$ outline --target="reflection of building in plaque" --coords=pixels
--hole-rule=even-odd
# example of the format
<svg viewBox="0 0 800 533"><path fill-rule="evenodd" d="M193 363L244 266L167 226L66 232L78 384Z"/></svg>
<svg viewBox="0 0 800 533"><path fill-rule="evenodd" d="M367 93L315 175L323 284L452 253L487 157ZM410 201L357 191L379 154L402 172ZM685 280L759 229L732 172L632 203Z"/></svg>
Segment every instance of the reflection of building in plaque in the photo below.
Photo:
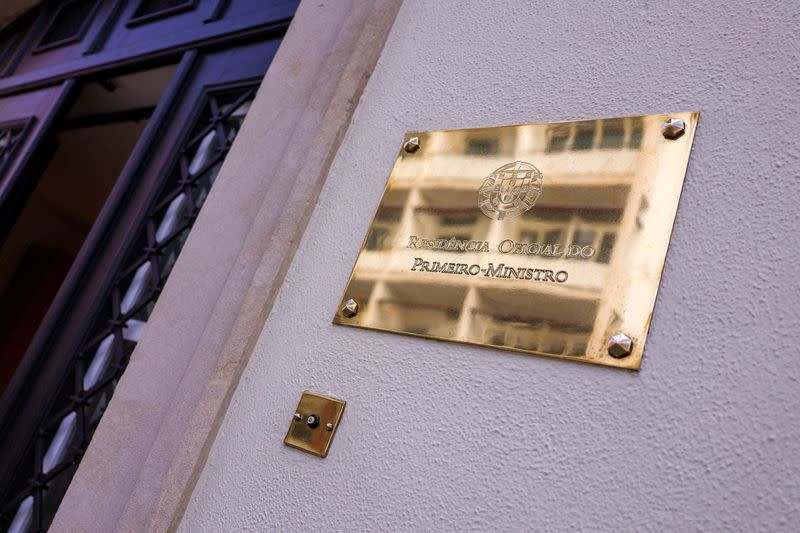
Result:
<svg viewBox="0 0 800 533"><path fill-rule="evenodd" d="M416 154L401 152L344 296L358 300L360 315L350 320L337 316L335 322L578 359L630 368L638 367L689 151L692 135L681 141L666 141L660 131L663 115L419 134L422 147ZM481 212L478 193L490 173L529 160L531 168L541 169L544 184L533 206L512 217L493 219ZM606 352L606 340L617 332L634 338L634 352L629 358L615 359ZM697 115L686 114L693 126ZM530 269L553 273L551 277Z"/></svg>

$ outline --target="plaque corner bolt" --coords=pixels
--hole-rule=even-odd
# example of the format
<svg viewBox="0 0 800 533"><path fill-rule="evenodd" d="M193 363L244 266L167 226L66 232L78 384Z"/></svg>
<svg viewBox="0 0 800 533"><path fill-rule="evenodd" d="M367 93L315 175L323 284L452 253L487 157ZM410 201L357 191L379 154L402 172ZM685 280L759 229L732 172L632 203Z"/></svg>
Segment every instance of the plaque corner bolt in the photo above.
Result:
<svg viewBox="0 0 800 533"><path fill-rule="evenodd" d="M357 315L359 310L359 304L353 299L351 298L344 302L341 312L346 318L351 318Z"/></svg>
<svg viewBox="0 0 800 533"><path fill-rule="evenodd" d="M624 358L631 354L633 347L633 340L628 336L623 333L617 333L609 338L607 345L608 354L615 358Z"/></svg>
<svg viewBox="0 0 800 533"><path fill-rule="evenodd" d="M419 150L421 146L419 138L415 136L410 139L404 143L403 148L405 152L410 153L414 153Z"/></svg>
<svg viewBox="0 0 800 533"><path fill-rule="evenodd" d="M685 123L682 119L670 118L661 125L662 134L666 139L675 140L681 137L685 132Z"/></svg>

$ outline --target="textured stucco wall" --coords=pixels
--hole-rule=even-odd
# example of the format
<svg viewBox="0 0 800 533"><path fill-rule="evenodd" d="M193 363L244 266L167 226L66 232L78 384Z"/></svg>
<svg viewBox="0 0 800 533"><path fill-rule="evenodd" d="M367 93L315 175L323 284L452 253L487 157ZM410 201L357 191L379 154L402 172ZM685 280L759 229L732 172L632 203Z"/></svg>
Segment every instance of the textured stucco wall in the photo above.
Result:
<svg viewBox="0 0 800 533"><path fill-rule="evenodd" d="M795 530L800 522L800 362L798 358L798 164L798 7L792 2L691 2L585 3L500 1L476 2L406 1L332 169L298 253L238 389L182 523L184 531L535 530ZM330 322L405 130L442 129L672 111L702 110L701 117L642 369L637 373L335 326ZM345 416L328 458L321 460L283 446L282 440L301 391L308 388L348 400Z"/></svg>

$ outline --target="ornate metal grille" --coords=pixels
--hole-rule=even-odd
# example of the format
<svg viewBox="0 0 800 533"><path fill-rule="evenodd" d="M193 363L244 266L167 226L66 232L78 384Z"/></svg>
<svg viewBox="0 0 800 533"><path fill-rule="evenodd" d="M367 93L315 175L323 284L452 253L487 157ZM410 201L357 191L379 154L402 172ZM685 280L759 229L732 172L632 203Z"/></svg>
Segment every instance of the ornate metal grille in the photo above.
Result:
<svg viewBox="0 0 800 533"><path fill-rule="evenodd" d="M208 93L194 129L182 148L177 164L163 184L161 192L136 231L137 238L106 296L102 312L91 322L81 349L77 352L51 407L15 476L12 491L15 495L3 506L0 525L7 525L9 532L41 531L48 527L136 345L141 337L151 312L250 106L257 88L256 84Z"/></svg>

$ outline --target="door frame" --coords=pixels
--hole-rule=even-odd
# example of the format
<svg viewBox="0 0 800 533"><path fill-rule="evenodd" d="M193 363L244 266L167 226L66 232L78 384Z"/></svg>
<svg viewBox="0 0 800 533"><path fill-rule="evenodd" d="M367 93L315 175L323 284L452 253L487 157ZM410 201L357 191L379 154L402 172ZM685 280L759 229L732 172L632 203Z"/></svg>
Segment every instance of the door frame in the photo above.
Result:
<svg viewBox="0 0 800 533"><path fill-rule="evenodd" d="M96 531L126 530L149 531L176 530L190 498L227 407L294 254L330 166L399 9L402 0L377 0L366 3L344 1L302 3L264 80L240 134L222 168L210 196L148 322L148 326L60 506L52 526L55 530ZM180 375L163 376L159 362L168 356L186 368ZM196 314L191 322L181 320L190 312ZM158 377L158 387L148 386Z"/></svg>
<svg viewBox="0 0 800 533"><path fill-rule="evenodd" d="M240 134L220 172L211 194L152 315L146 331L62 503L53 525L58 529L89 531L176 531L245 367L270 312L279 312L273 305L334 158L368 80L378 60L402 0L377 0L368 2L302 2L291 27L269 69ZM185 371L148 388L146 412L130 408L144 399L143 386L159 377L158 361L165 357L179 361ZM114 443L127 442L122 462ZM266 447L279 443L286 428L272 428L280 437ZM270 409L295 406L263 406Z"/></svg>

